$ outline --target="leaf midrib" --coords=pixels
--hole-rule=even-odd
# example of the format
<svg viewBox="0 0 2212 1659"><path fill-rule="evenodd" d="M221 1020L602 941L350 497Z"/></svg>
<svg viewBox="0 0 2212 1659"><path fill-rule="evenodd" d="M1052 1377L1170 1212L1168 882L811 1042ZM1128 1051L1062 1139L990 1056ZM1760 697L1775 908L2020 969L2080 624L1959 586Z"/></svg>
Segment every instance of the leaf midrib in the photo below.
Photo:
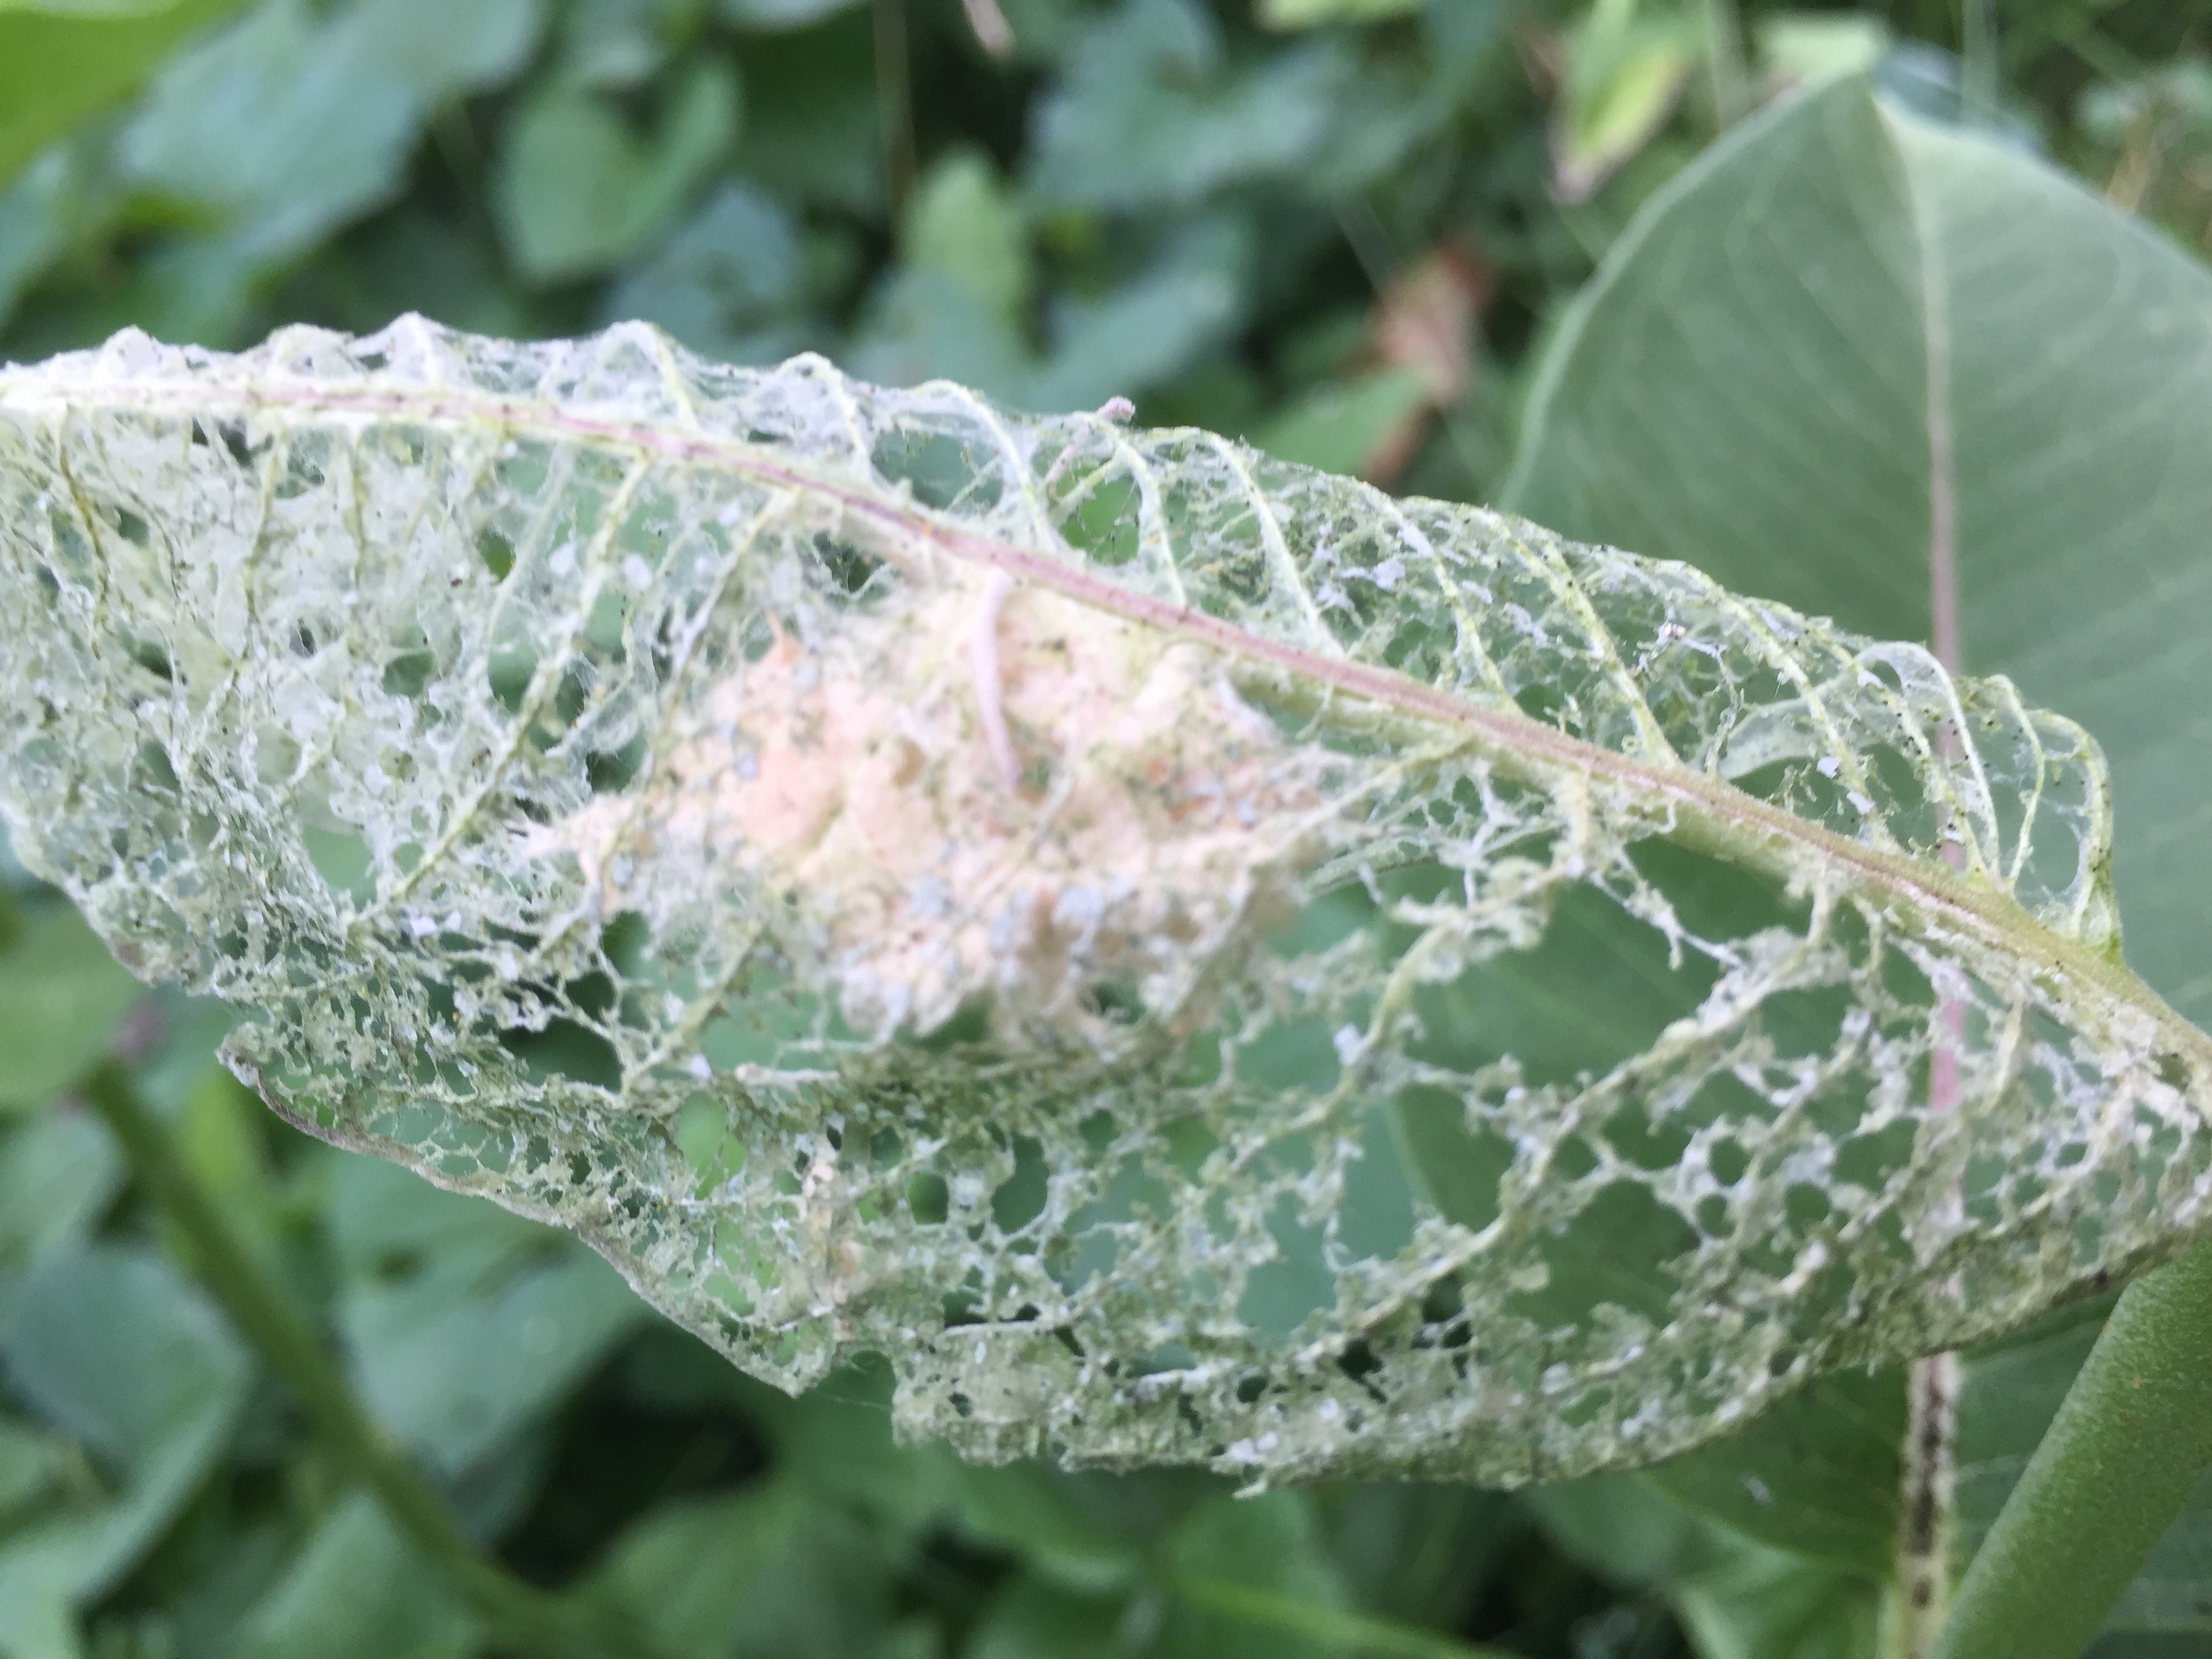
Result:
<svg viewBox="0 0 2212 1659"><path fill-rule="evenodd" d="M1842 890L1875 891L1931 927L1946 926L1996 951L2033 963L2058 993L2084 986L2136 1010L2159 1028L2160 1047L2191 1055L2191 1098L2212 1076L2212 1037L2182 1018L2125 965L2041 924L2009 895L1964 879L1935 866L1863 845L1752 796L1723 780L1672 762L1650 762L1577 738L1511 708L1486 708L1393 670L1314 653L1122 586L1095 574L974 532L909 500L893 504L848 479L793 463L765 447L661 422L582 415L538 399L462 392L270 382L250 386L107 380L91 400L45 393L40 398L67 414L119 405L175 415L198 414L219 404L344 416L367 415L598 443L673 464L726 472L821 498L964 561L1000 570L1077 602L1465 734L1493 759L1526 775L1577 772L1668 808L1669 836L1784 882L1801 880L1808 862L1839 876ZM0 407L27 380L0 374Z"/></svg>

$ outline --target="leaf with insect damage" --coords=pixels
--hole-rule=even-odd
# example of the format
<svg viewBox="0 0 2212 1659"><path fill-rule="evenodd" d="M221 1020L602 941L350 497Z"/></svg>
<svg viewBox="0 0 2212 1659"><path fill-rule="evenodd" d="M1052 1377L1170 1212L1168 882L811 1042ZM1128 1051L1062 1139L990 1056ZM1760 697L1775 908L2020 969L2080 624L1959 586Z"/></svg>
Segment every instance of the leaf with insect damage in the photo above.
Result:
<svg viewBox="0 0 2212 1659"><path fill-rule="evenodd" d="M125 963L241 1006L230 1063L302 1127L577 1231L657 1304L754 1372L798 1389L857 1350L890 1356L902 1423L976 1456L1206 1463L1252 1478L1413 1471L1503 1483L1646 1462L1717 1435L1820 1371L1967 1342L2161 1255L2200 1222L2212 1161L2201 1111L2207 1044L2118 964L2103 764L2079 728L1931 659L1480 508L1391 498L1194 431L1134 431L1103 415L1018 418L951 385L882 392L807 357L759 372L701 362L638 325L578 342L512 345L405 320L368 339L295 329L239 357L161 347L141 336L0 376L0 793L23 858L66 887Z"/></svg>

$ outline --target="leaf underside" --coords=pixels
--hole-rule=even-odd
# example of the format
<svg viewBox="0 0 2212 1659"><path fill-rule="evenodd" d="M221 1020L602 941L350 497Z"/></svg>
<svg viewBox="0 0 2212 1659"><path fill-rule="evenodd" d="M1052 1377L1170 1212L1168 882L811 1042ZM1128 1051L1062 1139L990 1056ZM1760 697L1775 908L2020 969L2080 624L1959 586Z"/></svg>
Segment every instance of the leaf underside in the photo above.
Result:
<svg viewBox="0 0 2212 1659"><path fill-rule="evenodd" d="M1199 433L1010 416L953 386L881 392L807 357L763 372L700 362L638 325L572 343L506 344L407 319L363 340L297 329L234 358L120 335L102 350L0 373L0 792L23 859L66 887L126 964L246 1009L229 1061L295 1121L582 1234L656 1304L751 1371L796 1389L860 1349L890 1357L902 1424L976 1456L1207 1464L1253 1479L1412 1472L1505 1484L1650 1461L1721 1432L1814 1374L1983 1338L2166 1251L2198 1222L2212 1158L2195 1094L2204 1042L2117 965L2102 762L2080 729L1933 660L1476 507L1391 498ZM1607 1053L1553 1040L1570 1015L1607 1032Z"/></svg>

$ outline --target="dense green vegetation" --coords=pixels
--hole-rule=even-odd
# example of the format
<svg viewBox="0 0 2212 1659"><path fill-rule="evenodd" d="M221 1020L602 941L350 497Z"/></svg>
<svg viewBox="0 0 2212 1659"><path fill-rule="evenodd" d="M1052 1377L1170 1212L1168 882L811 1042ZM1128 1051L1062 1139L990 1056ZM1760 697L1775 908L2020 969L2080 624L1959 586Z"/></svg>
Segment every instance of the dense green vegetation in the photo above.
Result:
<svg viewBox="0 0 2212 1659"><path fill-rule="evenodd" d="M2130 960L2186 1016L2212 1016L2201 937L2212 901L2189 709L2212 635L2194 565L2211 487L2212 358L2187 327L2212 292L2196 256L2212 233L2212 10L2076 0L1848 13L1599 0L1589 8L1389 0L335 0L111 7L0 3L0 358L30 361L135 325L162 338L234 347L295 319L368 331L404 310L516 338L644 317L705 355L756 363L810 349L885 384L945 376L1036 410L1132 398L1143 424L1198 423L1403 492L1505 502L1569 533L1700 563L1733 586L1939 649L2084 720L2113 756ZM860 1368L793 1401L747 1380L653 1315L581 1244L287 1129L210 1060L228 1014L125 980L63 902L10 866L0 961L0 1655L413 1656L492 1652L480 1616L358 1485L343 1445L196 1285L211 1266L106 1127L149 1110L260 1273L312 1316L366 1405L487 1547L525 1580L584 1593L663 1652L909 1656L1507 1652L1530 1659L1870 1656L1898 1535L1902 1376L1832 1377L1726 1443L1652 1472L1502 1494L1419 1485L1280 1490L1244 1501L1212 1477L976 1468L890 1441L881 1373ZM2080 1366L2107 1304L2089 1303L1966 1362L1959 1447L1962 1566ZM2212 1654L2212 1492L2191 1500L2114 1610L2104 1659Z"/></svg>

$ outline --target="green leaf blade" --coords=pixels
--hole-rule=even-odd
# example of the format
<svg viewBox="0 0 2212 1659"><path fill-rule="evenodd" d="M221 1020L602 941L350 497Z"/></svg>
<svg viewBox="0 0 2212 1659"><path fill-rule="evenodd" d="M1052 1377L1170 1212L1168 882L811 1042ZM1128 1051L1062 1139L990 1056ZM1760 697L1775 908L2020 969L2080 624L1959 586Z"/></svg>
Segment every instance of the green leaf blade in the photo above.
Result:
<svg viewBox="0 0 2212 1659"><path fill-rule="evenodd" d="M106 1051L123 1020L145 992L118 964L102 941L65 907L54 907L39 913L0 954L0 1112L35 1109L56 1093L81 1079Z"/></svg>
<svg viewBox="0 0 2212 1659"><path fill-rule="evenodd" d="M1728 586L1771 595L1877 637L1929 637L1926 366L1917 317L1918 278L1906 181L1881 112L1860 82L1843 82L1787 103L1739 129L1662 191L1614 247L1542 363L1516 467L1502 494L1515 509L1573 534L1662 557L1689 558Z"/></svg>
<svg viewBox="0 0 2212 1659"><path fill-rule="evenodd" d="M152 0L151 3L109 10L35 5L0 7L0 185L8 183L45 147L87 117L125 95L170 48L194 31L235 8L238 0Z"/></svg>
<svg viewBox="0 0 2212 1659"><path fill-rule="evenodd" d="M11 1644L27 1636L55 1601L83 1607L106 1595L155 1544L218 1461L244 1405L252 1371L249 1358L213 1308L161 1258L144 1252L94 1244L52 1252L14 1289L0 1327L0 1352L16 1394L112 1476L112 1488L91 1500L66 1504L0 1540L0 1627Z"/></svg>
<svg viewBox="0 0 2212 1659"><path fill-rule="evenodd" d="M1853 78L1814 91L1748 125L1678 179L1615 249L1544 364L1508 501L1569 534L1696 562L1719 580L1885 637L1931 638L1938 520L1953 578L1961 667L2012 677L2032 700L2066 708L2094 732L2113 767L2120 890L2151 898L2126 919L2130 963L2192 1018L2212 1013L2212 975L2203 951L2212 900L2198 820L2212 803L2187 717L2212 619L2187 556L2212 501L2205 468L2212 279L2200 264L2056 173L1982 137L1945 131L1886 107Z"/></svg>

